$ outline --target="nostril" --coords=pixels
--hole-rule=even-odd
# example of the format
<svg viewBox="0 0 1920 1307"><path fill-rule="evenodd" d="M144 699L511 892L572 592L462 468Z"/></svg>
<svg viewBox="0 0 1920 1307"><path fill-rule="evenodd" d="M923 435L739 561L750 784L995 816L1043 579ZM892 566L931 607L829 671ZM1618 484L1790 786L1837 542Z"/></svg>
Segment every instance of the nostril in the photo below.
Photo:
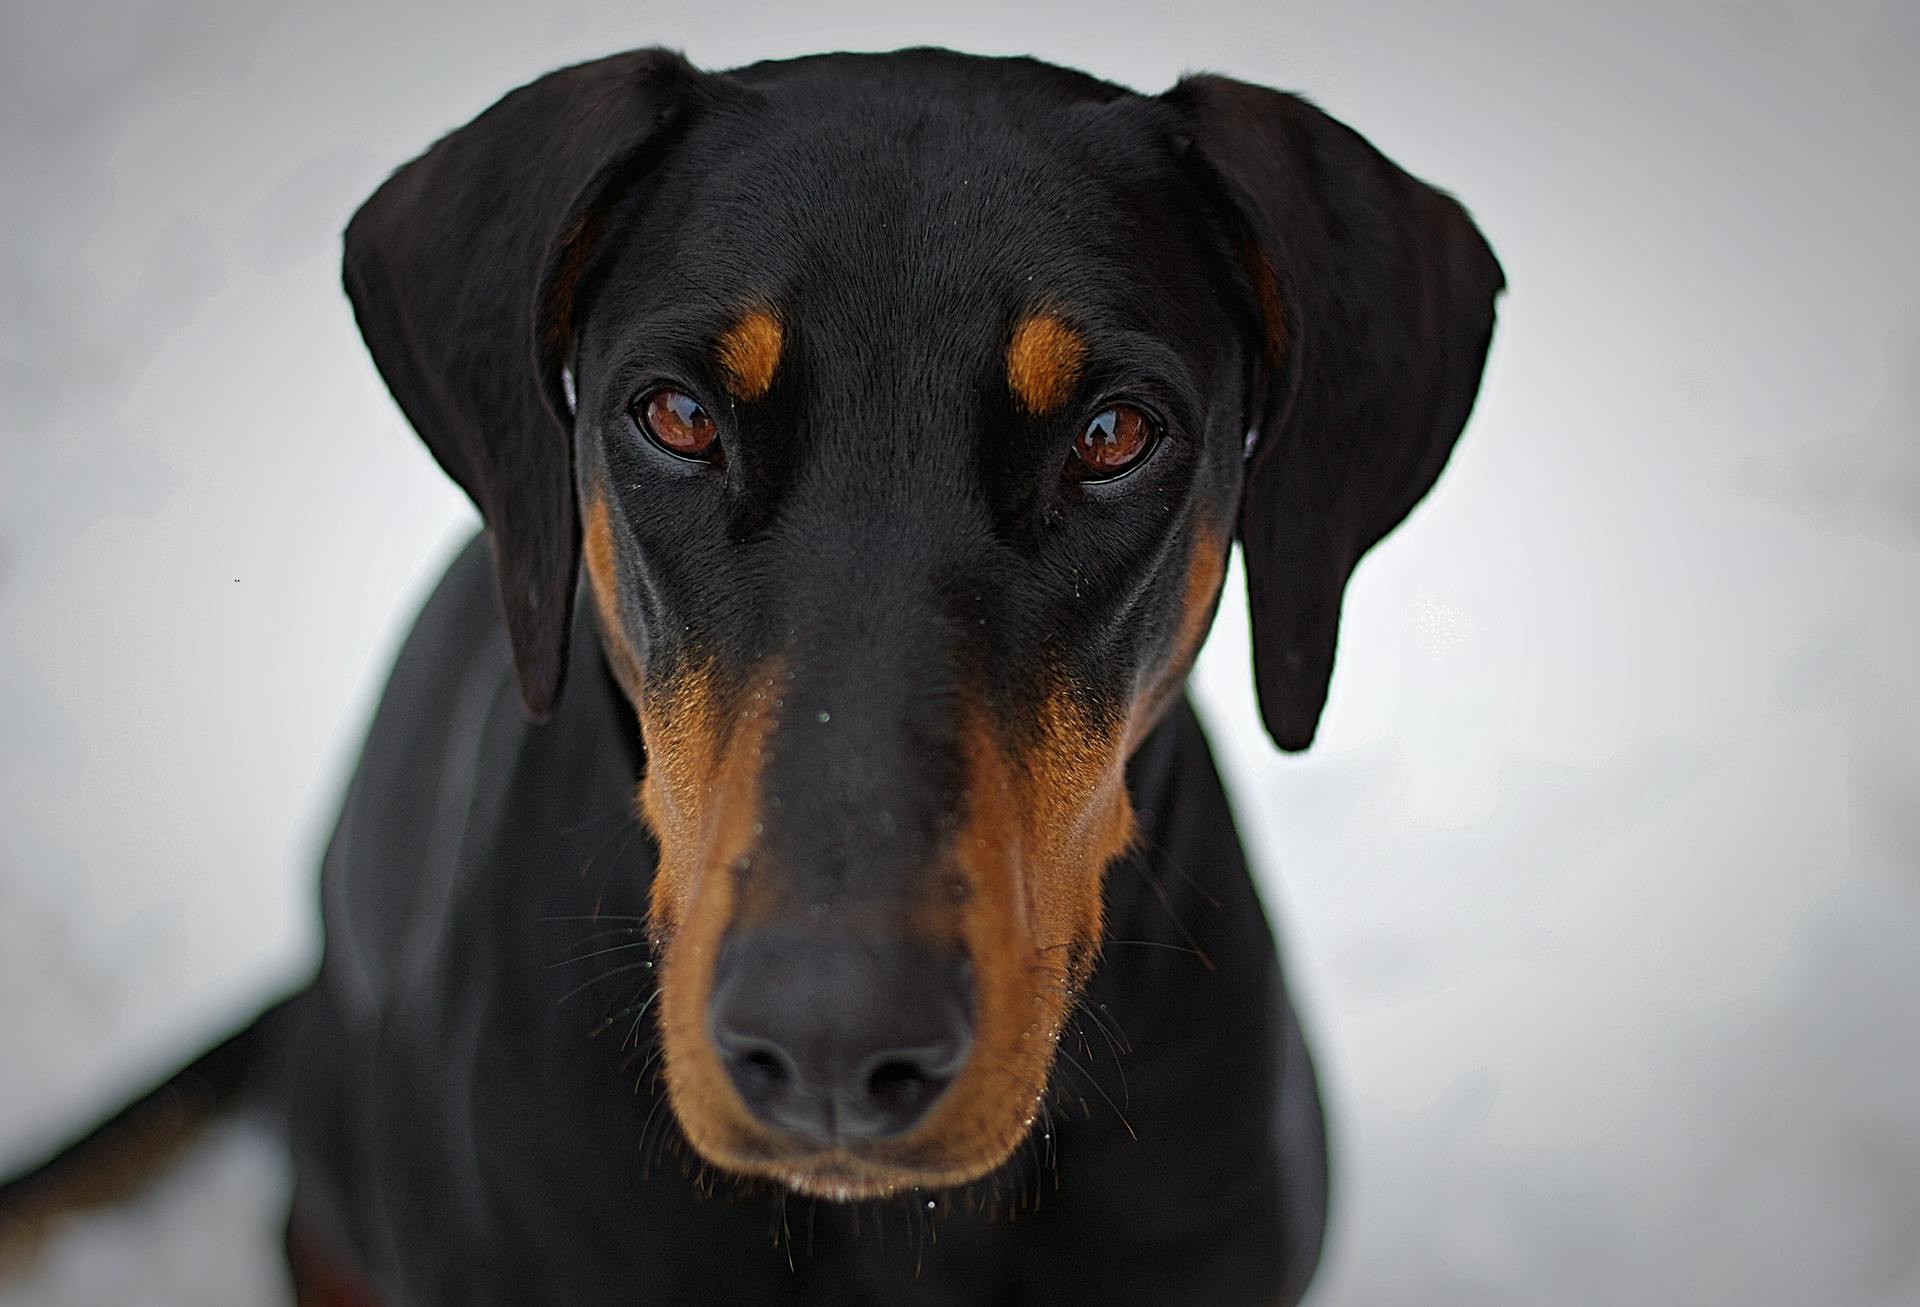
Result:
<svg viewBox="0 0 1920 1307"><path fill-rule="evenodd" d="M737 1076L749 1086L760 1089L773 1090L782 1087L791 1077L790 1069L785 1060L772 1051L758 1049L737 1055L735 1061Z"/></svg>
<svg viewBox="0 0 1920 1307"><path fill-rule="evenodd" d="M911 1111L924 1105L945 1086L945 1080L934 1077L918 1064L904 1060L891 1060L883 1063L872 1071L867 1078L866 1091L871 1100L885 1112Z"/></svg>
<svg viewBox="0 0 1920 1307"><path fill-rule="evenodd" d="M716 1044L729 1078L751 1110L763 1118L780 1111L782 1105L796 1090L802 1077L791 1056L783 1049L767 1040L716 1031Z"/></svg>
<svg viewBox="0 0 1920 1307"><path fill-rule="evenodd" d="M917 1128L961 1075L972 1043L970 968L963 954L943 954L916 943L845 938L786 929L764 929L730 938L716 964L707 1031L726 1074L746 1110L761 1124L813 1143L893 1139Z"/></svg>
<svg viewBox="0 0 1920 1307"><path fill-rule="evenodd" d="M951 1084L965 1059L966 1046L963 1040L952 1045L908 1050L898 1049L877 1056L841 1091L841 1127L849 1134L872 1138L885 1138L903 1134L921 1122Z"/></svg>

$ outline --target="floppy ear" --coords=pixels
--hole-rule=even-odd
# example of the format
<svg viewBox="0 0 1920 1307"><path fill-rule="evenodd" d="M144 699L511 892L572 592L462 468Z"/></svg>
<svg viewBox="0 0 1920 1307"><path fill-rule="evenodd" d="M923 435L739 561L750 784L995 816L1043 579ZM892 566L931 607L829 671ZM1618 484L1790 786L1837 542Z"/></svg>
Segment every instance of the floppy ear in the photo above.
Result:
<svg viewBox="0 0 1920 1307"><path fill-rule="evenodd" d="M1249 287L1265 327L1250 419L1254 423L1240 522L1250 595L1256 679L1264 724L1281 749L1304 750L1313 739L1331 676L1344 585L1360 557L1404 517L1435 481L1472 407L1493 327L1493 303L1505 280L1491 250L1457 202L1402 172L1359 135L1297 97L1219 77L1183 79L1165 98L1184 115L1194 146L1236 211Z"/></svg>
<svg viewBox="0 0 1920 1307"><path fill-rule="evenodd" d="M572 471L571 417L560 379L571 349L576 289L598 233L600 206L668 134L697 72L675 53L655 49L631 52L555 72L509 94L389 178L355 214L345 233L344 282L366 343L393 396L444 469L466 490L484 516L492 545L497 585L526 709L537 719L549 713L561 689L580 538Z"/></svg>

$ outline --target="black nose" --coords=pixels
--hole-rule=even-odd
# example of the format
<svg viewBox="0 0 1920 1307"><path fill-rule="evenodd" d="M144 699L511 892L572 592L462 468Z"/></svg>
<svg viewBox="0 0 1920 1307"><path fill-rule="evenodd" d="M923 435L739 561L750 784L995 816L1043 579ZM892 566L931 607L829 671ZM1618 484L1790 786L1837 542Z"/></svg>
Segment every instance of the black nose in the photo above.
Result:
<svg viewBox="0 0 1920 1307"><path fill-rule="evenodd" d="M905 941L876 941L778 928L738 935L725 946L717 963L710 1015L712 1038L732 1081L751 1111L766 1125L819 1142L881 1139L901 1135L918 1123L960 1071L971 1044L971 970L964 956Z"/></svg>

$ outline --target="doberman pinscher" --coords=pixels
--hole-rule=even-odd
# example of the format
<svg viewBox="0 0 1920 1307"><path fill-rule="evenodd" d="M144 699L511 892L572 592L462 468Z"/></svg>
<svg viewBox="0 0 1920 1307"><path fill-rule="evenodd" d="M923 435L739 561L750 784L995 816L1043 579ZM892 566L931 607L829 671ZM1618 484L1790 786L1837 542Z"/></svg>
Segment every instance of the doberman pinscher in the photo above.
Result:
<svg viewBox="0 0 1920 1307"><path fill-rule="evenodd" d="M316 983L176 1084L268 1084L290 1132L297 1179L289 1249L303 1304L1285 1304L1302 1295L1321 1248L1328 1170L1316 1080L1220 785L1182 685L1218 603L1232 540L1244 545L1262 719L1282 749L1307 747L1326 696L1348 574L1433 484L1474 402L1503 274L1465 212L1301 98L1208 75L1153 98L1040 62L922 51L793 59L711 75L650 49L561 70L512 93L388 179L346 229L345 284L374 360L405 414L486 520L425 609L386 690L324 865L325 960ZM66 1161L10 1189L17 1208Z"/></svg>

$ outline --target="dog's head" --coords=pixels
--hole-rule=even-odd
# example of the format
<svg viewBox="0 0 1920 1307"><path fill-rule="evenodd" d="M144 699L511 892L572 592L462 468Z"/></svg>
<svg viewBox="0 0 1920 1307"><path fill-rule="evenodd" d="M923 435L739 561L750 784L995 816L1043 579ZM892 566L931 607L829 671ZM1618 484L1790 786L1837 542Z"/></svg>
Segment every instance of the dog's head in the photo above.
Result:
<svg viewBox="0 0 1920 1307"><path fill-rule="evenodd" d="M1491 332L1499 266L1463 211L1298 98L1209 76L1151 98L1039 63L924 52L808 59L705 75L666 51L640 51L561 71L513 93L387 181L347 230L346 282L372 354L408 417L486 516L521 688L536 716L557 697L581 561L609 661L639 714L647 761L639 801L662 850L651 906L663 957L661 1019L671 1104L691 1144L717 1165L834 1198L970 1180L1001 1164L1028 1129L1069 1004L1100 948L1103 870L1134 836L1123 765L1177 693L1215 609L1232 538L1245 544L1262 714L1282 748L1307 746L1327 691L1344 582L1359 557L1426 493L1468 415Z"/></svg>

